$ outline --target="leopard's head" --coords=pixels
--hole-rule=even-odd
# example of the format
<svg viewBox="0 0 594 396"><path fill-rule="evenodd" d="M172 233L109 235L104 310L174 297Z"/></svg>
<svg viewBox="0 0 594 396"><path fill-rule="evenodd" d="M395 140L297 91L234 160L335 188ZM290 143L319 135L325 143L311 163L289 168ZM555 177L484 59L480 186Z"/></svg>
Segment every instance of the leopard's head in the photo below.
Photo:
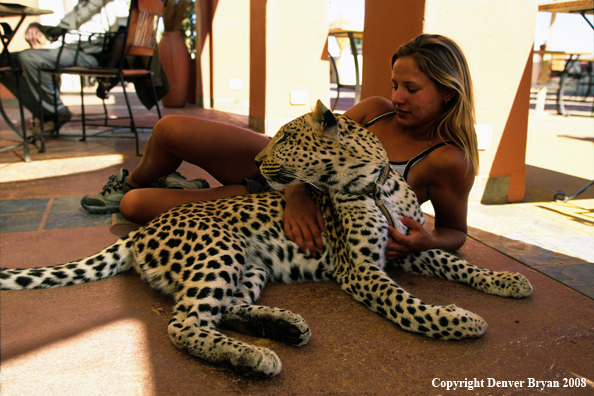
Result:
<svg viewBox="0 0 594 396"><path fill-rule="evenodd" d="M376 180L388 162L387 154L375 135L345 116L333 114L318 100L315 110L283 125L268 145L256 158L256 162L262 174L269 182L272 188L279 190L290 184L307 183L321 189L348 191L358 191Z"/></svg>

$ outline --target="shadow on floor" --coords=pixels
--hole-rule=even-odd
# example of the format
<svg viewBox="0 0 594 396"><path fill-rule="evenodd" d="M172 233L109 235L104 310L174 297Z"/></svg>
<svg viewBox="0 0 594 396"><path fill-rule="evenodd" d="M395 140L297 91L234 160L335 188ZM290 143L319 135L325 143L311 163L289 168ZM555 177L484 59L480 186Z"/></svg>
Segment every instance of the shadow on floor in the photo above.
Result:
<svg viewBox="0 0 594 396"><path fill-rule="evenodd" d="M462 257L479 266L521 272L529 278L535 289L530 297L518 300L486 295L461 284L408 274L394 269L388 269L388 275L409 292L428 303L442 305L454 303L479 314L490 324L483 338L452 342L429 339L404 331L352 299L333 282L267 285L259 304L285 308L302 315L314 333L310 344L298 349L278 342L228 333L247 342L274 350L283 362L283 372L277 377L263 381L250 381L227 370L192 358L175 348L166 333L173 302L147 286L134 273L126 273L107 280L57 289L26 291L3 291L1 302L3 395L48 394L77 395L85 394L152 395L188 394L213 395L249 394L268 395L355 395L425 395L442 394L446 391L433 385L435 377L445 381L467 378L483 380L484 386L472 392L479 395L508 393L512 391L532 392L525 381L523 388L487 387L488 379L541 380L560 381L577 376L593 379L594 302L555 281L470 238L460 253ZM4 257L11 266L26 267L60 263L88 255L113 241L129 229L119 225L5 234L1 242ZM557 394L586 395L589 389L546 389ZM36 247L24 255L26 246Z"/></svg>
<svg viewBox="0 0 594 396"><path fill-rule="evenodd" d="M145 285L136 274L126 273L103 281L57 289L16 292L3 290L0 303L2 395L172 395L176 394L225 395L435 395L449 392L434 382L477 378L485 384L472 390L472 394L532 394L537 391L528 385L528 378L560 384L558 388L549 386L543 392L572 395L590 394L594 388L594 301L578 291L590 286L581 283L592 267L581 260L488 232L473 230L460 255L475 265L499 271L521 272L528 277L535 289L530 297L518 300L486 295L457 283L412 275L390 268L387 274L406 290L430 304L443 305L455 304L481 315L490 325L484 337L456 342L437 341L406 332L353 300L333 282L267 285L259 303L288 309L305 317L314 336L304 348L294 348L278 342L237 335L242 340L276 351L283 363L283 373L267 381L250 381L222 368L203 363L174 348L166 331L173 302ZM95 253L132 229L115 215L88 217L77 202L86 193L100 191L110 175L122 167L133 169L138 162L129 139L90 139L82 143L74 138L51 139L47 154L35 154L39 168L14 166L14 178L0 189L0 229L0 258L4 267L33 267L67 262ZM51 159L74 157L80 162L68 162L75 172L52 177ZM224 120L229 118L224 113L185 108L180 111ZM488 386L489 379L524 381L522 387ZM182 165L181 173L191 178L206 177L198 168ZM586 387L563 388L564 379L584 378ZM32 172L33 176L23 180L24 171ZM64 170L64 162L55 169Z"/></svg>
<svg viewBox="0 0 594 396"><path fill-rule="evenodd" d="M563 191L568 195L573 194L582 188L591 181L586 179L526 164L526 193L522 202L548 202L554 200L554 196L557 191ZM594 198L594 187L591 187L575 198L584 199L590 199Z"/></svg>

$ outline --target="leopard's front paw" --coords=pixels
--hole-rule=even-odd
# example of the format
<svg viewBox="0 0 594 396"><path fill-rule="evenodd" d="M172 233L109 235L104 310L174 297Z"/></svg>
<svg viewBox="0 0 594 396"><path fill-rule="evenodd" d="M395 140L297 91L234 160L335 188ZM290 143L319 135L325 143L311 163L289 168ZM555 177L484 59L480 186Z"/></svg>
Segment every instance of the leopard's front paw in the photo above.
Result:
<svg viewBox="0 0 594 396"><path fill-rule="evenodd" d="M495 272L483 280L483 286L482 288L485 293L506 297L520 298L527 297L532 291L532 286L526 277L519 273L507 272Z"/></svg>

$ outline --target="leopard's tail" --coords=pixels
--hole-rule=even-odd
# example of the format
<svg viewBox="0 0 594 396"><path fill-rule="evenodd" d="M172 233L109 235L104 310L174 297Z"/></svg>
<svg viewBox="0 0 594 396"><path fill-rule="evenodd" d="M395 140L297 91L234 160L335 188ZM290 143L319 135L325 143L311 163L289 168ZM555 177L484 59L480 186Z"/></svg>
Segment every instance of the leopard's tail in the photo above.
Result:
<svg viewBox="0 0 594 396"><path fill-rule="evenodd" d="M60 287L95 281L111 277L119 273L130 269L134 259L130 247L132 240L130 236L126 236L99 252L89 257L63 264L53 266L23 269L0 268L0 290L18 290Z"/></svg>

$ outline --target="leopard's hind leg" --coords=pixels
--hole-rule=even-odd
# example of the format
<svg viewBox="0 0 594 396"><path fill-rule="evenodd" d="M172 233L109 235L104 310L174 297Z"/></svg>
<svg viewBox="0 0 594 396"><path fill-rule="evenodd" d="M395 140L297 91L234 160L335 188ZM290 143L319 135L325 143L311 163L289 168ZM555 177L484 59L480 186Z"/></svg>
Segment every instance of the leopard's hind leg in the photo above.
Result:
<svg viewBox="0 0 594 396"><path fill-rule="evenodd" d="M195 282L186 282L176 294L177 303L168 327L170 338L177 347L193 356L215 364L227 367L243 375L253 378L267 378L279 374L282 369L282 363L273 351L246 343L223 334L217 330L219 323L233 302L235 295L241 287L250 300L250 295L240 282L249 283L246 279L251 279L256 288L253 297L257 297L266 279L254 273L252 278L246 270L244 253L239 251L234 252L224 251L223 257L211 256L208 266L212 269L221 268L219 274L210 273L205 276L200 272L194 277L189 277ZM238 264L229 265L229 257L234 257ZM231 315L236 310L231 309Z"/></svg>
<svg viewBox="0 0 594 396"><path fill-rule="evenodd" d="M300 315L278 308L252 305L259 297L266 283L268 273L263 269L247 263L240 279L238 288L234 295L233 302L228 306L223 315L219 327L255 337L260 337L283 342L295 346L303 346L310 340L311 333L306 322Z"/></svg>
<svg viewBox="0 0 594 396"><path fill-rule="evenodd" d="M282 369L282 363L274 352L266 348L257 347L230 337L216 330L224 305L211 296L206 296L208 288L204 288L196 292L203 295L199 298L182 299L176 304L173 317L169 323L168 329L171 340L178 348L193 356L215 364L227 367L243 375L253 378L265 378L277 375Z"/></svg>
<svg viewBox="0 0 594 396"><path fill-rule="evenodd" d="M278 308L272 307L249 305L230 305L227 309L219 325L220 327L256 337L260 337L283 342L293 346L302 346L308 343L311 336L311 332L306 322L301 316L290 311Z"/></svg>
<svg viewBox="0 0 594 396"><path fill-rule="evenodd" d="M394 263L405 271L454 281L466 284L485 293L506 297L522 298L531 294L532 287L529 281L520 273L506 272L497 272L477 267L445 251L437 249L409 254Z"/></svg>

